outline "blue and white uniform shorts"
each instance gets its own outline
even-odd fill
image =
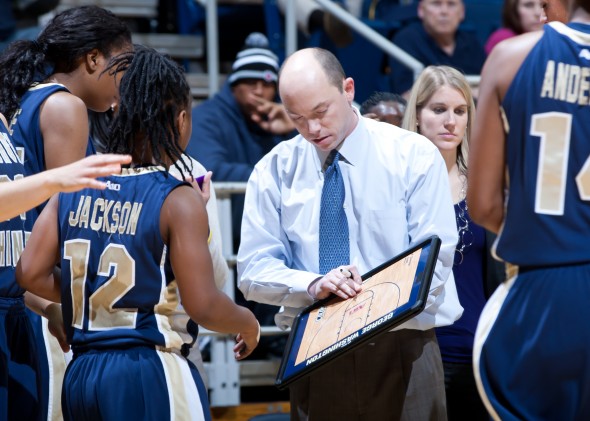
[[[545,268],[520,268],[518,274],[501,285],[487,303],[480,317],[474,344],[474,371],[480,394],[488,410],[494,419],[505,421],[516,420],[590,420],[590,264]]]
[[[149,420],[211,420],[206,389],[195,366],[183,357],[173,353],[140,346],[123,349],[92,350],[76,353],[66,372],[62,397],[62,407],[65,420],[122,420],[126,419]]]

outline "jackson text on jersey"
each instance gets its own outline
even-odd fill
[[[111,234],[117,233],[122,234],[135,235],[138,221],[143,205],[142,203],[135,202],[111,200],[82,195],[78,204],[76,211],[71,211],[69,217],[69,225],[73,227],[84,228],[89,228],[95,231],[100,231]]]

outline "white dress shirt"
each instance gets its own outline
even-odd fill
[[[341,145],[339,165],[343,176],[346,194],[344,205],[349,227],[350,263],[356,265],[361,275],[433,235],[440,237],[442,243],[425,311],[398,327],[424,330],[453,323],[463,313],[457,297],[452,270],[454,252],[457,241],[457,230],[445,164],[437,148],[425,137],[389,124],[360,117],[357,126]],[[307,290],[310,283],[319,277],[318,229],[323,178],[322,166],[326,156],[298,134],[294,139],[280,143],[256,165],[247,186],[238,259],[239,287],[247,300],[283,306],[275,318],[278,327],[288,328],[299,311],[314,302]]]

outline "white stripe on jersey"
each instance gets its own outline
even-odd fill
[[[181,421],[189,420],[194,421],[205,421],[201,399],[187,362],[184,358],[169,352],[156,351],[162,363],[165,374],[169,400],[170,410],[170,421],[176,420]]]
[[[571,39],[578,44],[582,45],[586,45],[590,46],[590,34],[578,31],[569,27],[562,23],[557,21],[548,23],[554,29],[558,32],[566,36]]]
[[[487,302],[480,316],[475,335],[473,349],[473,368],[476,384],[481,398],[488,412],[493,419],[499,421],[500,419],[490,402],[485,390],[481,379],[480,366],[480,359],[483,346],[497,318],[501,308],[517,276],[513,276],[512,278],[499,285]]]
[[[184,342],[180,334],[175,331],[172,327],[173,318],[176,313],[177,308],[179,304],[179,295],[175,280],[166,286],[166,277],[164,267],[167,254],[167,246],[164,246],[162,256],[160,263],[161,283],[159,302],[154,307],[154,312],[158,327],[159,332],[163,335],[166,348],[173,348],[179,350]]]

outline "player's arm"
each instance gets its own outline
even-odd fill
[[[482,71],[476,117],[473,135],[470,142],[469,161],[468,165],[469,170],[467,201],[471,218],[477,223],[491,231],[497,233],[503,218],[504,189],[505,143],[506,134],[503,128],[501,115],[497,76],[498,71],[496,67],[503,61],[503,57],[498,53],[498,47],[494,49],[486,62]]]
[[[16,280],[21,287],[34,294],[54,302],[61,302],[60,280],[53,276],[54,268],[59,260],[57,204],[59,203],[55,195],[48,203],[35,223],[33,230],[16,267]]]
[[[470,142],[469,161],[469,172],[467,198],[471,218],[478,224],[497,234],[503,221],[506,180],[505,175],[505,154],[506,132],[504,126],[501,108],[501,103],[510,84],[527,54],[540,37],[541,33],[537,32],[505,41],[497,45],[492,51],[485,64],[482,72],[474,131]]]
[[[86,188],[104,189],[107,185],[95,178],[120,173],[121,166],[130,162],[132,156],[126,155],[105,154],[92,156],[71,164],[13,181],[0,184],[0,203],[4,204],[0,208],[0,220],[10,219],[44,202],[54,194],[58,192],[71,192]]]
[[[89,139],[89,126],[86,106],[81,99],[67,92],[57,92],[47,98],[41,108],[40,119],[40,128],[43,135],[46,169],[56,168],[76,161],[85,157]]]
[[[251,353],[258,344],[260,328],[255,317],[248,309],[237,305],[215,286],[211,257],[208,246],[208,220],[203,198],[195,191],[185,186],[181,186],[172,191],[165,201],[161,211],[161,227],[162,235],[169,247],[171,265],[176,278],[184,309],[194,321],[208,329],[225,333],[239,333],[235,350],[237,359],[244,358]]]
[[[63,352],[68,352],[70,348],[67,342],[67,338],[64,326],[61,305],[57,303],[44,299],[29,292],[26,292],[24,296],[27,307],[41,316],[46,318],[48,321],[48,327],[50,332],[58,341]]]

